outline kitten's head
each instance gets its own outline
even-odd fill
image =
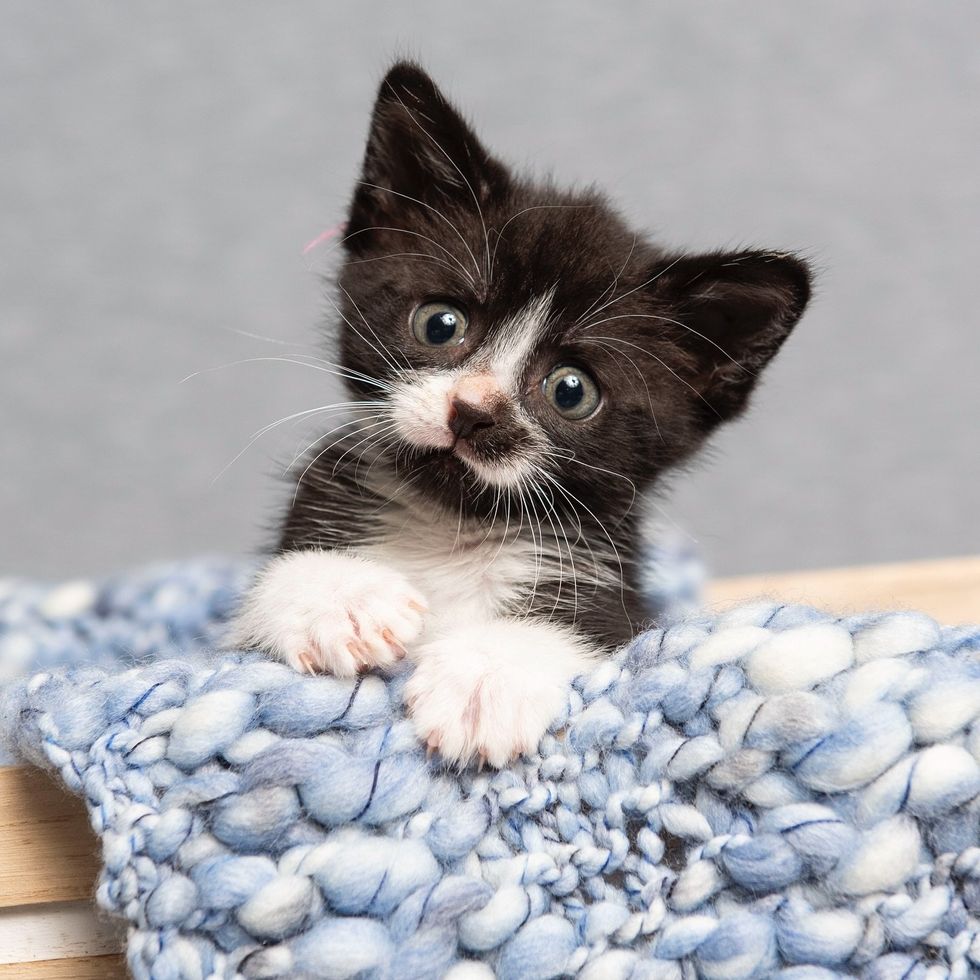
[[[521,178],[492,157],[426,74],[415,65],[400,62],[384,78],[374,109],[362,173],[350,210],[340,284],[344,321],[340,351],[354,396],[386,403],[378,443],[393,466],[431,498],[479,515],[499,501],[502,490],[563,500],[562,492],[608,514],[627,509],[637,492],[696,450],[715,427],[742,412],[760,372],[785,340],[808,303],[810,275],[804,262],[790,254],[758,251],[693,255],[665,251],[634,230],[593,190],[571,192]]]

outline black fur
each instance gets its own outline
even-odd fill
[[[571,530],[564,560],[574,557],[591,585],[573,609],[546,583],[528,603],[533,613],[564,618],[609,645],[623,641],[644,617],[634,572],[639,536],[637,498],[698,449],[716,426],[742,413],[760,373],[792,330],[808,302],[811,275],[804,261],[790,254],[759,251],[689,255],[662,249],[631,228],[599,192],[565,190],[518,176],[492,156],[419,66],[399,62],[384,77],[374,109],[362,173],[352,201],[345,240],[346,260],[339,276],[341,364],[352,373],[348,386],[354,398],[377,399],[381,383],[399,373],[390,361],[422,368],[463,364],[532,300],[553,289],[552,318],[527,370],[522,406],[543,428],[560,459],[552,459],[552,472],[569,496],[550,490],[555,512]],[[501,516],[498,493],[483,486],[453,452],[364,442],[354,435],[308,464],[282,531],[280,548],[346,547],[380,532],[370,516],[383,506],[426,506],[444,509],[447,521],[483,526]],[[560,418],[544,401],[540,381],[559,362],[586,367],[602,389],[602,408],[583,422]],[[451,348],[428,348],[414,339],[409,320],[420,303],[442,298],[465,310],[470,321],[465,343]],[[508,405],[476,444],[486,459],[512,451],[523,430],[508,423]],[[566,549],[558,532],[542,521],[543,550]],[[523,535],[539,513],[522,515]]]

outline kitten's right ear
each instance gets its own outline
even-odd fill
[[[355,248],[371,227],[391,225],[395,216],[413,208],[440,208],[449,200],[471,207],[481,204],[508,183],[506,169],[491,157],[458,111],[451,105],[425,71],[412,62],[398,62],[388,71],[380,86],[373,112],[361,177],[354,195],[348,225],[348,239]]]
[[[653,294],[669,302],[670,317],[665,317],[662,329],[673,329],[679,346],[691,355],[689,385],[697,396],[694,406],[707,431],[743,411],[763,369],[779,350],[806,308],[811,292],[811,272],[806,262],[794,254],[766,251],[718,252],[701,255],[685,255],[666,262],[648,286]]]

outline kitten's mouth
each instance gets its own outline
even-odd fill
[[[463,462],[467,468],[484,476],[493,469],[497,461],[507,461],[510,457],[510,453],[506,451],[487,454],[474,447],[471,441],[465,438],[457,438],[449,449],[450,454]]]
[[[464,438],[458,437],[454,440],[448,451],[466,462],[481,462],[475,453],[470,443]]]
[[[486,465],[479,455],[465,439],[455,439],[450,445],[439,447],[429,447],[427,451],[430,456],[452,465],[458,469],[473,470]]]
[[[423,472],[429,470],[444,485],[461,481],[467,485],[472,479],[485,488],[499,489],[516,486],[526,474],[530,446],[527,439],[513,438],[504,425],[492,425],[482,419],[465,419],[458,425],[452,424],[460,413],[434,423],[407,400],[401,412],[395,412],[398,440],[408,452],[413,467]]]
[[[459,478],[465,474],[476,478],[479,482],[492,486],[500,486],[511,483],[508,473],[516,464],[511,462],[505,457],[489,459],[472,446],[468,440],[459,438],[449,445],[438,447],[427,447],[421,450],[423,467],[441,469],[444,474]]]

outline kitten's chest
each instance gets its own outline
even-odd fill
[[[515,610],[535,579],[537,564],[532,544],[521,539],[504,541],[498,535],[488,536],[484,530],[470,531],[436,521],[405,520],[403,515],[392,515],[385,523],[384,533],[376,544],[357,549],[363,554],[402,572],[427,598],[435,625],[494,618]]]

